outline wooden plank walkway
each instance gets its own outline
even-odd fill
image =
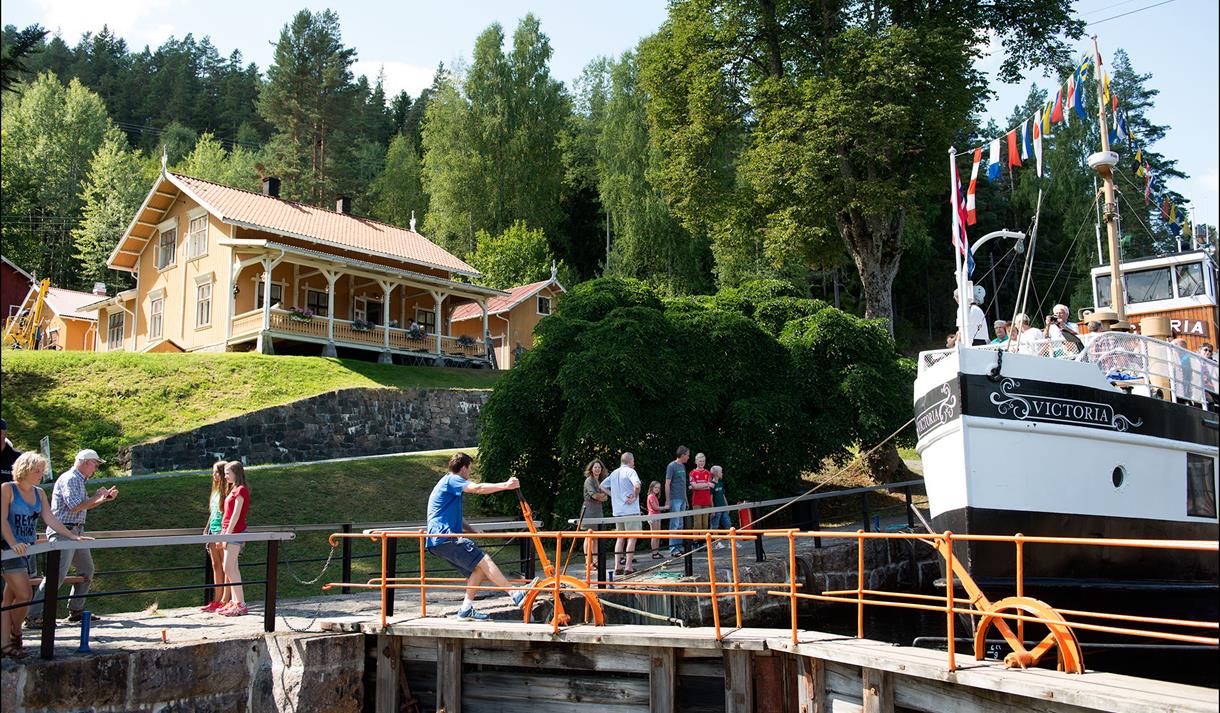
[[[518,666],[539,675],[540,681],[592,671],[648,674],[652,682],[651,703],[638,710],[672,710],[679,675],[715,675],[726,680],[725,711],[761,711],[761,701],[752,700],[751,691],[763,686],[781,686],[767,693],[783,695],[788,688],[793,698],[809,702],[808,711],[895,711],[895,708],[952,713],[997,713],[1014,709],[1066,713],[1100,710],[1126,713],[1214,712],[1218,710],[1217,690],[1094,671],[1078,676],[1044,669],[1008,670],[1001,662],[975,661],[968,653],[957,658],[960,669],[950,672],[943,652],[804,630],[794,645],[785,630],[725,627],[723,640],[717,641],[712,628],[680,628],[648,625],[595,626],[583,624],[564,628],[557,635],[549,625],[493,621],[471,622],[445,618],[402,618],[392,621],[383,633],[374,621],[353,616],[321,622],[324,630],[378,635],[402,641],[400,660],[437,662],[437,686],[456,685],[444,698],[453,713],[452,701],[470,697],[460,691],[461,684],[443,680],[443,675],[453,676],[463,663]],[[790,666],[791,673],[767,680],[767,666]],[[638,700],[639,691],[623,689],[624,701]],[[692,670],[694,664],[709,670]]]

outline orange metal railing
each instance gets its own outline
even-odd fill
[[[632,531],[507,532],[430,535],[420,529],[331,534],[331,545],[346,537],[378,540],[382,554],[381,576],[359,583],[337,582],[325,585],[373,589],[381,592],[381,627],[386,628],[388,592],[399,589],[419,591],[421,615],[426,617],[429,591],[467,589],[464,577],[427,576],[425,537],[463,537],[475,540],[531,538],[547,573],[528,594],[525,621],[534,597],[549,596],[554,606],[550,623],[555,634],[571,622],[563,610],[561,595],[575,595],[584,599],[584,622],[602,624],[599,594],[639,594],[705,598],[710,601],[714,636],[718,641],[725,636],[719,604],[726,599],[733,602],[734,630],[742,627],[742,598],[748,596],[774,596],[788,599],[790,638],[795,645],[801,643],[797,614],[800,600],[855,604],[857,617],[857,637],[864,638],[865,607],[882,607],[945,613],[948,669],[956,670],[956,615],[981,617],[974,634],[976,659],[984,658],[987,632],[994,626],[1013,651],[1004,660],[1011,667],[1037,665],[1050,651],[1057,651],[1060,669],[1082,673],[1084,669],[1076,632],[1083,631],[1220,647],[1220,622],[1055,608],[1025,596],[1026,544],[1059,545],[1218,552],[1217,541],[1034,537],[1017,534],[1013,536],[824,531],[801,531],[794,529],[732,529],[709,531],[680,530],[663,532],[665,536],[691,540],[707,558],[707,579],[690,580],[599,580],[593,576],[596,541],[607,539],[648,539],[661,533],[652,530]],[[865,545],[868,540],[917,540],[934,548],[945,559],[946,573],[943,595],[876,590],[865,587]],[[810,538],[853,541],[858,549],[856,588],[812,593],[797,581],[799,543]],[[1014,545],[1015,595],[994,602],[979,588],[953,552],[953,542],[1006,542]],[[759,539],[784,541],[788,577],[784,582],[747,582],[740,579],[736,542]],[[415,540],[420,555],[418,576],[388,577],[387,556],[390,540]],[[717,578],[715,541],[731,542],[728,580]],[[576,546],[585,543],[583,577],[565,575]],[[1027,624],[1043,625],[1049,632],[1032,650],[1024,647]],[[473,588],[484,592],[518,589],[525,579],[509,579],[510,588],[481,584]],[[966,596],[956,596],[955,587],[962,587]]]

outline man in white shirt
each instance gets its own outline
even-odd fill
[[[620,458],[620,467],[611,473],[602,483],[602,487],[610,491],[613,517],[640,515],[639,496],[641,485],[638,475],[634,469],[634,455],[625,451]],[[633,556],[636,543],[636,537],[626,538],[616,538],[615,549],[616,561],[615,574],[629,574],[633,572]],[[622,531],[634,531],[640,529],[641,523],[638,519],[616,523],[616,529]]]
[[[1054,306],[1051,317],[1053,318],[1047,320],[1047,337],[1051,339],[1063,339],[1063,331],[1068,331],[1075,335],[1079,335],[1079,324],[1069,321],[1069,310],[1067,306],[1062,304],[1058,304]]]
[[[969,336],[965,344],[975,346],[982,346],[988,344],[989,336],[985,314],[981,308],[972,301],[969,308],[968,325],[969,323]],[[959,344],[963,334],[960,322],[960,311],[955,322],[958,328]],[[954,301],[960,303],[959,291],[954,290]]]

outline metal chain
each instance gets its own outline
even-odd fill
[[[330,552],[322,569],[318,576],[308,581],[301,580],[292,570],[288,562],[284,561],[285,569],[299,585],[311,585],[317,583],[325,573],[330,565],[338,545],[332,545]]]
[[[320,616],[322,607],[325,602],[319,602],[314,614],[310,619],[308,624],[304,628],[299,628],[292,625],[286,615],[281,615],[280,617],[288,628],[297,633],[303,633],[311,630],[314,624]]]

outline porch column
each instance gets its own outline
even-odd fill
[[[436,348],[435,352],[438,360],[442,357],[442,334],[441,305],[445,295],[439,291],[431,291],[431,295],[434,297],[435,303],[434,312],[435,318],[436,340]]]
[[[258,352],[265,354],[274,354],[272,342],[267,332],[270,326],[271,289],[272,285],[272,271],[274,264],[270,256],[265,256],[259,261],[263,268],[264,303],[262,307],[262,329],[258,337]]]
[[[227,291],[228,311],[225,329],[226,344],[232,337],[233,327],[232,323],[236,313],[236,305],[235,282],[237,272],[240,268],[239,264],[240,260],[234,251],[233,261],[229,261],[228,270]]]
[[[478,303],[481,310],[483,330],[483,341],[485,349],[485,355],[493,368],[496,368],[495,358],[493,352],[492,340],[490,339],[488,321],[489,318],[486,299]]]
[[[390,302],[391,296],[396,284],[386,280],[378,280],[378,284],[382,287],[383,293],[383,351],[379,358],[379,363],[390,364],[392,363],[389,340],[389,326]]]
[[[323,350],[323,357],[336,357],[337,353],[334,340],[335,291],[336,282],[340,276],[339,271],[329,270],[323,270],[322,273],[327,281],[328,310],[328,340]]]

